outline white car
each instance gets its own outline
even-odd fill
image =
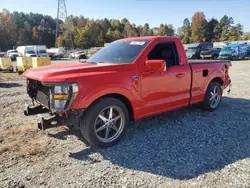
[[[76,52],[71,52],[69,56],[69,58],[80,59],[78,58],[86,59],[87,55],[88,54],[84,51],[74,51]]]
[[[8,50],[6,54],[8,58],[9,56],[13,62],[15,60],[17,59],[15,58],[19,56],[19,54],[17,50]]]
[[[63,58],[63,57],[66,52],[65,48],[64,47],[60,47],[58,48],[51,48],[46,50],[48,54],[52,59],[59,58]]]

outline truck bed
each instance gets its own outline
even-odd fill
[[[188,63],[191,64],[204,64],[207,63],[205,64],[218,63],[228,63],[231,61],[227,60],[188,60]]]
[[[191,98],[189,103],[192,104],[199,102],[204,98],[208,85],[212,78],[221,79],[222,79],[220,74],[217,73],[224,69],[225,66],[228,67],[231,65],[231,61],[219,60],[190,60],[192,61],[188,61],[191,71],[191,79],[190,94]],[[226,80],[222,80],[222,82],[221,83],[227,86],[229,84],[229,80],[227,78]],[[224,72],[222,76],[225,74]],[[214,76],[217,75],[219,76]]]

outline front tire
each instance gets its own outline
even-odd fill
[[[86,141],[90,143],[90,145],[98,147],[109,147],[114,145],[120,141],[126,131],[127,124],[129,119],[128,111],[124,103],[122,103],[119,99],[108,97],[97,100],[93,105],[89,107],[81,118],[80,127],[81,132]]]
[[[217,82],[211,82],[208,87],[206,93],[203,103],[203,109],[207,110],[212,112],[212,111],[216,110],[219,106],[221,102],[222,98],[222,93],[223,93],[221,85]]]

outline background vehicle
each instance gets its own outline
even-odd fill
[[[35,57],[37,56],[35,52],[34,46],[19,46],[15,49],[18,51],[19,56],[24,57]]]
[[[221,51],[219,55],[219,59],[233,60],[240,59],[238,60],[243,59],[247,56],[247,46],[249,46],[245,43],[243,44],[230,44],[224,47]]]
[[[212,48],[208,49],[201,51],[200,55],[202,59],[217,59],[219,56],[219,54],[221,50],[221,48]]]
[[[53,48],[47,49],[47,54],[48,52],[49,57],[51,57],[51,59],[59,58],[63,58],[63,57],[65,53],[66,52],[64,47],[61,47],[57,48]]]
[[[75,56],[76,59],[87,59],[87,54],[84,50],[83,52],[77,53]]]
[[[0,57],[4,57],[5,56],[5,52],[0,52]]]
[[[87,141],[94,146],[105,147],[110,146],[118,142],[124,134],[129,120],[136,120],[180,108],[187,107],[192,104],[201,103],[203,108],[209,111],[213,111],[217,109],[220,104],[223,91],[231,82],[228,73],[231,61],[222,61],[196,60],[188,62],[183,46],[179,38],[173,37],[161,37],[140,37],[121,39],[110,44],[97,52],[83,63],[78,62],[67,64],[53,65],[27,70],[23,75],[28,78],[27,87],[27,91],[29,95],[34,101],[38,101],[38,106],[29,107],[25,110],[25,114],[40,113],[44,112],[44,107],[54,115],[49,118],[42,118],[38,126],[42,130],[63,124],[73,125],[79,128],[82,134]]]
[[[77,51],[74,51],[69,54],[69,58],[70,58],[74,59],[76,54],[82,51],[78,50],[75,50]]]
[[[85,57],[84,59],[86,59],[88,53],[87,50],[79,50],[81,51],[77,51],[70,53],[69,58],[79,59],[81,56],[82,58]]]
[[[248,45],[247,49],[247,53],[246,58],[249,59],[250,59],[250,45]]]
[[[12,61],[16,60],[16,56],[17,58],[19,55],[17,50],[8,50],[6,54],[6,56],[11,58]]]
[[[186,47],[186,54],[188,59],[198,59],[202,58],[200,56],[200,52],[204,50],[213,48],[213,43],[195,43],[191,44],[187,44]]]
[[[34,45],[33,48],[34,46],[34,50],[37,56],[40,57],[49,57],[49,56],[46,50],[46,46],[44,45]]]

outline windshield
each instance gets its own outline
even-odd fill
[[[25,52],[28,54],[34,54],[34,51],[33,50],[29,50]]]
[[[39,53],[46,53],[46,50],[39,50]]]
[[[135,60],[138,55],[146,46],[149,42],[149,40],[140,40],[136,41],[132,40],[128,40],[124,41],[117,41],[110,44],[105,47],[97,52],[91,57],[86,61],[88,62],[92,62],[113,63],[117,63],[115,64],[124,63],[131,63]]]

